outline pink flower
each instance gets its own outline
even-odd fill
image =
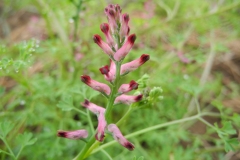
[[[119,22],[121,21],[121,14],[122,10],[118,4],[116,4],[115,7],[115,12],[116,10],[115,17],[116,21]]]
[[[113,34],[117,31],[117,27],[116,16],[115,9],[114,5],[110,4],[106,9],[105,7],[105,13],[107,17],[111,30]]]
[[[100,114],[105,112],[105,108],[95,105],[97,104],[92,103],[89,101],[85,99],[86,100],[82,103],[80,104],[85,107],[95,114],[97,115],[101,115]]]
[[[105,66],[99,69],[100,71],[104,76],[107,81],[113,82],[115,80],[116,74],[116,67],[115,63],[111,60],[110,61],[110,69],[107,64],[106,66]]]
[[[128,73],[128,72],[136,70],[136,69],[150,59],[150,56],[146,54],[144,54],[139,58],[137,59],[122,65],[121,68],[120,74],[123,75]]]
[[[134,34],[133,34],[129,36],[127,40],[119,50],[117,50],[117,51],[114,55],[114,59],[117,61],[119,61],[125,58],[126,55],[128,54],[132,47],[136,39],[136,35]]]
[[[109,46],[109,45],[102,40],[101,36],[96,34],[96,35],[93,36],[93,39],[96,44],[98,44],[98,45],[107,55],[112,56],[113,56],[114,52],[113,51]]]
[[[127,104],[128,105],[132,103],[137,102],[141,100],[143,96],[142,94],[136,96],[132,95],[128,95],[122,94],[124,95],[121,95],[116,98],[114,103],[116,104],[119,103]]]
[[[118,92],[119,93],[121,94],[129,92],[132,90],[138,89],[138,83],[136,83],[133,79],[132,82],[131,80],[129,84],[122,84],[119,89]]]
[[[108,131],[112,133],[114,139],[117,141],[123,146],[131,151],[134,150],[134,145],[127,140],[122,134],[118,127],[114,124],[109,124],[108,127]]]
[[[109,86],[103,83],[101,83],[90,78],[90,76],[84,75],[81,76],[81,81],[88,85],[90,87],[97,91],[104,93],[108,95],[110,94],[111,90]]]
[[[61,137],[71,139],[75,139],[86,138],[88,137],[88,133],[87,130],[81,130],[69,131],[65,131],[59,130],[57,134],[58,137]]]
[[[104,135],[105,129],[107,125],[107,121],[106,123],[104,112],[100,112],[100,114],[98,116],[98,125],[97,132],[95,136],[96,140],[100,141],[101,142],[102,142],[105,136]]]
[[[128,36],[130,29],[130,27],[128,25],[129,19],[129,15],[127,14],[123,14],[122,17],[121,22],[121,26],[120,35],[121,39],[122,39],[127,36]]]
[[[100,25],[100,27],[101,31],[105,34],[106,40],[108,44],[111,48],[113,48],[115,44],[113,38],[110,33],[109,29],[109,25],[106,23],[104,23]]]

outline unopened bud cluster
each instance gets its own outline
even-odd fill
[[[119,85],[117,90],[112,90],[119,83],[120,77],[125,75],[132,71],[136,70],[140,66],[149,60],[150,56],[146,54],[141,55],[138,59],[132,61],[124,64],[122,64],[123,59],[125,58],[132,48],[136,39],[136,34],[130,34],[129,36],[130,31],[129,22],[130,19],[128,14],[124,13],[124,14],[121,13],[122,11],[119,5],[115,5],[109,4],[105,9],[105,13],[107,17],[109,23],[104,23],[99,26],[101,30],[105,36],[106,42],[102,40],[101,36],[96,34],[93,37],[94,42],[101,48],[103,52],[107,54],[110,60],[110,65],[106,65],[99,69],[104,76],[107,81],[110,82],[111,88],[109,85],[93,80],[90,76],[86,75],[81,75],[81,81],[93,89],[100,92],[107,97],[109,102],[113,100],[113,104],[112,105],[116,104],[121,103],[129,105],[132,103],[139,101],[143,98],[143,94],[135,95],[128,95],[125,93],[138,89],[138,83],[132,79],[128,84]],[[123,146],[130,150],[134,150],[134,145],[127,140],[122,134],[118,127],[114,124],[109,124],[106,113],[109,108],[104,108],[97,105],[87,100],[85,100],[81,105],[96,115],[98,119],[98,123],[97,132],[95,136],[96,140],[102,142],[104,139],[106,131],[112,134],[114,139],[120,143]],[[78,130],[76,131],[58,131],[58,136],[72,139],[87,138],[89,133],[85,130]]]

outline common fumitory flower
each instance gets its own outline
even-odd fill
[[[103,83],[101,83],[90,78],[90,76],[84,75],[81,76],[81,81],[83,82],[95,90],[100,92],[103,93],[107,94],[108,95],[110,94],[111,90],[109,86]]]
[[[57,134],[58,137],[61,137],[71,139],[76,139],[87,138],[88,136],[88,131],[83,129],[81,130],[69,131],[65,131],[59,130]]]
[[[116,20],[115,7],[113,5],[109,5],[106,9],[105,7],[105,13],[107,17],[109,25],[110,25],[111,30],[113,34],[117,31],[117,24]]]
[[[123,14],[122,16],[121,23],[122,25],[121,26],[120,35],[121,39],[122,39],[129,34],[130,29],[128,25],[129,19],[129,15],[127,14]]]
[[[107,125],[107,121],[106,123],[104,112],[100,112],[100,114],[98,116],[98,123],[97,132],[95,136],[96,140],[100,141],[101,142],[103,141],[104,137],[105,129]]]
[[[120,49],[118,49],[114,55],[114,59],[117,61],[119,61],[125,58],[126,55],[128,54],[132,47],[136,39],[136,35],[134,34],[130,35],[127,39],[127,40]]]
[[[122,134],[118,127],[114,124],[109,124],[108,127],[108,131],[112,133],[114,139],[117,141],[123,146],[128,149],[132,151],[133,149],[134,151],[134,145],[127,140]]]
[[[123,75],[128,73],[128,72],[136,70],[136,69],[150,59],[150,56],[148,54],[144,54],[139,58],[137,59],[122,65],[121,68],[120,74]]]
[[[113,51],[108,44],[103,41],[101,37],[101,36],[96,34],[96,35],[93,36],[93,39],[96,44],[108,55],[111,56],[113,56],[114,52]]]
[[[106,66],[105,66],[99,69],[100,71],[104,76],[107,81],[113,82],[115,80],[116,74],[116,67],[115,63],[111,60],[110,61],[110,69],[107,64]]]
[[[100,113],[105,113],[105,108],[99,106],[93,103],[92,103],[89,101],[85,99],[86,100],[82,103],[80,104],[85,107],[95,114],[98,115],[102,114]]]
[[[126,95],[125,94],[118,96],[115,100],[114,102],[115,104],[120,103],[127,104],[128,105],[132,103],[137,102],[141,100],[143,96],[142,94],[138,95],[134,96],[136,95]]]
[[[119,89],[118,92],[119,93],[121,94],[129,92],[132,90],[138,89],[138,83],[136,83],[133,79],[132,82],[131,80],[129,84],[122,84]]]
[[[105,34],[106,40],[108,44],[112,49],[115,45],[113,38],[110,33],[109,26],[107,23],[104,23],[100,25],[100,27],[101,31]]]

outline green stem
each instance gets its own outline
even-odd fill
[[[24,147],[22,145],[16,157],[16,159],[18,159]]]
[[[8,144],[4,137],[2,138],[1,138],[4,143],[9,151],[12,157],[16,160],[16,157],[12,150]]]
[[[73,160],[83,160],[85,157],[86,153],[96,140],[95,139],[95,135],[92,135],[92,136],[88,142],[89,143],[86,143],[84,147],[81,151]]]
[[[123,116],[116,124],[118,126],[122,124],[130,114],[133,110],[131,106],[130,106],[127,111]]]
[[[118,90],[120,79],[120,74],[121,62],[119,62],[115,61],[116,67],[116,78],[111,88],[111,94],[110,94],[108,103],[106,108],[105,115],[107,121],[109,124],[110,118],[110,114],[112,110],[114,103]]]

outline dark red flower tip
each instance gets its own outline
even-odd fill
[[[91,82],[91,80],[90,76],[86,75],[82,75],[81,77],[81,81],[87,84],[88,86]]]
[[[138,89],[138,83],[136,83],[133,79],[131,82],[130,80],[129,86],[130,88],[134,90],[134,89]]]
[[[116,3],[115,10],[120,12],[120,14],[122,10],[121,7],[117,4]]]
[[[89,102],[86,98],[82,104],[84,106],[88,106],[90,102],[90,100]]]
[[[96,34],[96,35],[93,36],[93,39],[95,43],[100,44],[101,44],[102,39],[101,36]]]
[[[129,35],[130,31],[130,27],[128,25],[127,35]]]
[[[102,74],[108,74],[109,70],[109,66],[107,65],[99,69]]]
[[[106,34],[107,32],[108,34],[109,29],[109,25],[106,23],[104,23],[100,25],[100,28],[102,32]]]
[[[142,100],[143,95],[142,94],[137,96],[136,96],[135,100],[136,102]]]
[[[57,136],[60,137],[66,137],[67,136],[67,132],[63,131],[58,131]]]
[[[113,10],[111,9],[112,10],[108,10],[109,15],[114,18],[115,16],[115,14]]]
[[[114,7],[114,5],[113,4],[109,4],[109,8],[113,9]]]
[[[125,13],[124,15],[123,13],[123,20],[127,23],[129,20],[129,15]]]
[[[108,8],[105,8],[105,13],[108,13]]]
[[[137,35],[133,34],[129,36],[128,39],[129,43],[133,44],[134,43],[136,39],[136,36]]]
[[[124,148],[125,147],[129,150],[131,151],[134,150],[135,146],[134,148],[134,145],[129,142],[127,142],[124,144]]]
[[[98,133],[95,134],[95,139],[101,142],[103,141],[105,136],[104,133],[101,133],[101,135],[99,139],[98,137]]]
[[[149,60],[150,58],[151,57],[147,54],[143,54],[142,56],[141,54],[140,60],[140,64],[142,64]]]

